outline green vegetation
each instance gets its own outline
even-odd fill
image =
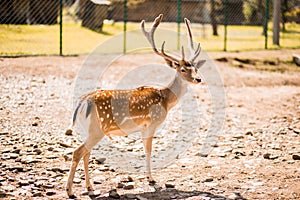
[[[17,55],[26,55],[59,54],[59,25],[53,25],[49,26],[43,25],[0,25],[0,56]],[[63,29],[63,54],[67,55],[80,54],[86,54],[90,52],[102,42],[112,37],[123,33],[123,23],[104,24],[103,31],[97,32],[83,27],[79,24],[64,24]],[[262,27],[258,26],[228,26],[228,38],[227,47],[228,51],[239,51],[264,49],[264,38],[262,34]],[[219,51],[223,50],[224,42],[224,30],[223,26],[219,26],[219,36],[212,36],[211,27],[206,24],[205,29],[196,23],[193,27],[193,31],[197,41],[201,42],[204,50],[211,51]],[[281,33],[280,47],[272,45],[272,28],[269,26],[268,36],[269,34],[268,43],[269,49],[289,48],[300,48],[300,24],[291,23],[286,25],[286,31],[282,32]],[[176,27],[174,24],[164,23],[162,27],[176,32]],[[128,23],[127,30],[139,29],[139,23]],[[182,32],[185,33],[184,25],[182,25]],[[163,37],[157,38],[159,41]],[[160,37],[158,33],[156,37]]]
[[[227,35],[227,51],[236,51],[255,50],[264,49],[265,45],[265,38],[262,33],[263,33],[263,28],[260,26],[228,26],[227,29],[228,34]],[[286,31],[280,33],[281,38],[280,39],[280,47],[272,44],[272,28],[270,23],[268,31],[268,49],[293,48],[300,48],[300,25],[293,23],[286,24]],[[211,37],[212,33],[209,28],[207,35],[208,37],[204,39],[200,37],[196,39],[202,42],[201,43],[204,48],[209,51],[214,50],[216,51],[223,50],[224,42],[224,26],[219,26],[219,37]]]

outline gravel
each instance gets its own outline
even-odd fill
[[[200,152],[210,120],[211,110],[210,94],[205,86],[196,87],[195,97],[201,104],[201,125],[190,147],[184,154],[174,155],[177,159],[168,165],[155,170],[152,174],[157,183],[151,186],[144,177],[144,161],[142,145],[137,138],[124,138],[120,151],[136,153],[141,156],[134,165],[140,172],[117,168],[110,162],[117,157],[108,155],[117,155],[107,146],[102,148],[106,153],[91,155],[90,165],[91,183],[97,183],[94,187],[101,198],[142,199],[244,199],[300,199],[300,175],[299,167],[300,153],[300,109],[300,84],[292,85],[284,81],[295,76],[299,77],[299,73],[273,73],[232,68],[220,63],[220,71],[226,83],[226,116],[223,132],[218,138],[211,153],[205,155]],[[34,58],[5,58],[0,61],[0,81],[1,85],[0,106],[0,160],[0,198],[17,199],[34,199],[41,198],[66,199],[66,194],[64,190],[72,152],[80,143],[80,137],[74,132],[66,131],[70,121],[73,107],[72,100],[74,78],[84,57],[36,57]],[[83,167],[80,163],[75,175],[74,192],[82,199],[90,199],[85,195],[80,193],[84,188],[84,176]],[[154,141],[154,157],[170,147],[164,145],[167,140],[159,136]],[[169,135],[177,133],[189,135],[189,130],[180,130],[175,122],[168,122],[167,131]],[[133,61],[145,60],[153,61],[153,55],[134,55]],[[130,68],[130,60],[122,61],[126,68]],[[110,144],[116,145],[113,140]]]

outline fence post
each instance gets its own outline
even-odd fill
[[[265,49],[268,49],[268,26],[269,10],[269,0],[265,0],[266,5],[265,8],[265,17],[264,28],[265,44]]]
[[[123,32],[124,32],[123,36],[124,34],[123,43],[123,53],[126,54],[126,46],[127,40],[126,42],[127,38],[126,34],[127,30],[127,0],[124,0],[124,11],[123,15],[124,21]]]
[[[279,47],[280,43],[280,23],[281,7],[281,1],[279,0],[274,0],[273,3],[273,44],[278,45]]]
[[[181,15],[181,0],[177,0],[177,49],[180,50],[180,31]]]
[[[225,13],[224,28],[224,49],[222,50],[227,51],[227,33],[228,17],[228,0],[226,0],[225,3]]]
[[[62,30],[63,22],[62,24],[63,18],[62,12],[63,8],[63,0],[60,0],[60,4],[59,17],[60,22],[59,23],[59,55],[61,56],[63,55],[62,50],[62,36],[63,32]]]

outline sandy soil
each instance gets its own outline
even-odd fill
[[[74,182],[74,191],[79,199],[112,199],[114,188],[121,199],[300,199],[300,72],[296,65],[284,63],[290,69],[283,72],[271,72],[267,70],[258,70],[248,64],[243,67],[232,67],[230,62],[215,62],[219,72],[223,80],[226,97],[225,118],[222,134],[218,138],[218,142],[213,144],[213,151],[206,157],[202,157],[199,153],[211,119],[206,118],[212,114],[212,105],[208,89],[204,83],[194,88],[194,96],[202,107],[203,121],[199,131],[199,137],[194,140],[188,151],[166,167],[156,170],[153,175],[157,182],[154,186],[147,183],[142,173],[127,172],[110,165],[108,159],[101,164],[97,156],[93,155],[90,164],[90,172],[95,188],[99,194],[93,197],[84,195],[84,179],[82,162],[78,168]],[[0,58],[0,69],[1,96],[0,101],[0,150],[1,154],[0,171],[0,198],[7,199],[66,199],[65,186],[72,151],[80,144],[78,135],[65,136],[65,131],[68,127],[72,112],[75,77],[85,63],[86,55],[77,57],[46,57]],[[300,55],[300,50],[282,50],[278,51],[265,51],[238,53],[208,53],[213,58],[235,58],[289,60],[294,52]],[[116,61],[113,65],[125,67],[123,69],[129,71],[142,62],[148,61],[162,63],[161,59],[151,54],[128,55]],[[175,131],[176,120],[171,122],[168,131]],[[158,146],[164,142],[159,136],[153,146]],[[114,79],[121,75],[120,71],[108,79]],[[183,130],[181,134],[187,134],[188,130]]]

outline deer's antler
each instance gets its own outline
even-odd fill
[[[150,30],[151,31],[146,31],[145,28],[145,20],[142,20],[141,24],[141,28],[143,33],[144,34],[151,45],[153,50],[157,55],[161,56],[165,59],[169,61],[174,61],[179,62],[179,60],[165,53],[164,49],[165,41],[163,43],[161,49],[161,51],[159,51],[156,47],[154,40],[154,33],[156,29],[160,23],[163,17],[163,14],[160,14],[155,20]]]
[[[184,20],[187,27],[189,38],[188,42],[188,46],[190,50],[191,58],[190,57],[190,61],[192,64],[199,55],[201,51],[200,43],[199,42],[197,48],[195,51],[193,41],[192,34],[190,26],[190,22],[186,17]]]

